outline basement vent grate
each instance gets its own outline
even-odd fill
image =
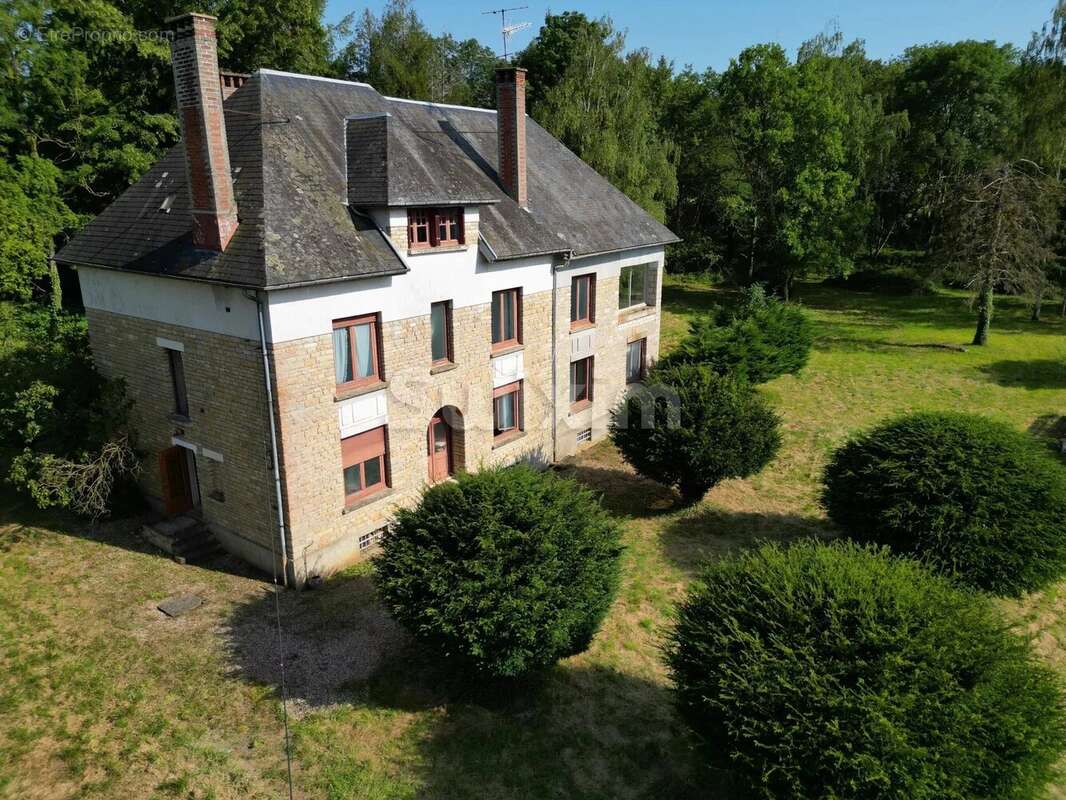
[[[379,528],[379,529],[360,535],[358,541],[358,547],[360,551],[367,549],[380,540],[384,534],[385,528]]]
[[[584,443],[592,441],[592,430],[590,427],[579,432],[576,437],[576,440],[578,444]]]

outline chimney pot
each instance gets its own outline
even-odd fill
[[[498,149],[498,174],[502,187],[521,207],[528,207],[526,168],[526,146],[525,93],[526,69],[508,66],[496,69]]]
[[[198,247],[223,252],[238,226],[237,211],[231,176],[219,71],[214,17],[197,13],[188,13],[166,20],[172,30],[171,51],[179,118],[186,155],[186,164],[193,219],[193,242]]]

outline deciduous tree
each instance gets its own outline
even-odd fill
[[[1000,163],[958,183],[955,191],[956,199],[946,206],[944,231],[940,238],[940,247],[949,272],[974,291],[978,316],[973,345],[987,345],[993,312],[995,290],[1001,287],[1009,292],[1032,293],[1044,284],[1044,266],[1056,257],[1052,244],[1058,230],[1061,195],[1058,183],[1048,178],[1035,163],[1027,161]]]

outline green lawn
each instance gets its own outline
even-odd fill
[[[764,387],[783,419],[784,447],[775,462],[757,478],[720,485],[696,508],[678,512],[669,493],[628,473],[608,444],[597,445],[564,469],[603,492],[604,502],[626,526],[625,579],[617,604],[591,649],[518,691],[482,686],[441,670],[432,657],[411,645],[374,604],[367,571],[354,569],[315,592],[282,595],[298,796],[310,798],[730,797],[727,776],[702,772],[672,711],[657,647],[663,625],[700,560],[761,539],[831,534],[817,505],[818,475],[829,450],[851,431],[893,414],[916,408],[949,408],[986,413],[1038,434],[1056,428],[1066,414],[1066,323],[1054,315],[1034,325],[1018,303],[1002,302],[989,347],[961,352],[929,345],[968,345],[973,317],[959,292],[920,298],[881,297],[802,285],[797,295],[817,321],[817,342],[808,368]],[[46,798],[86,797],[277,798],[283,791],[282,729],[274,667],[270,588],[225,560],[215,570],[178,566],[142,546],[122,522],[96,531],[32,511],[8,496],[0,502],[0,796]],[[1066,672],[1065,585],[1010,605],[1010,611],[1046,657]],[[666,346],[683,336],[686,320],[727,296],[697,284],[670,280],[664,288]],[[206,598],[205,606],[181,620],[163,620],[153,606],[167,595],[192,589]]]

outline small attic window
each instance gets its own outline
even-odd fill
[[[463,209],[459,207],[445,207],[441,208],[413,208],[408,210],[408,247],[413,250],[444,246],[448,247],[464,245]]]
[[[170,194],[163,200],[159,208],[160,212],[169,214],[176,196],[175,194]]]

